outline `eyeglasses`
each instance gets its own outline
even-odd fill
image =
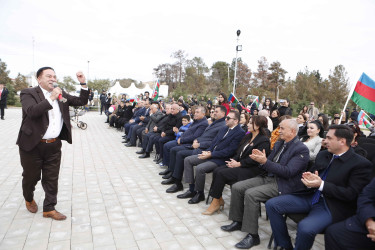
[[[232,118],[228,116],[227,115],[226,120],[234,119],[236,118]]]
[[[310,105],[314,105],[314,103],[310,103]]]
[[[214,111],[209,112],[212,113],[214,113]]]

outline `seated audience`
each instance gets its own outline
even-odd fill
[[[224,202],[222,198],[222,193],[225,186],[227,184],[231,185],[237,182],[257,176],[265,173],[266,172],[259,167],[259,163],[249,157],[253,149],[257,149],[261,151],[265,150],[267,155],[270,153],[270,142],[267,131],[267,121],[265,117],[261,116],[252,116],[247,126],[250,133],[244,137],[239,145],[235,156],[228,161],[226,161],[226,165],[223,165],[215,169],[213,173],[213,181],[211,187],[210,194],[213,198],[210,207],[202,214],[207,215],[211,215],[216,212],[219,211],[220,207],[224,208]]]
[[[240,230],[248,233],[245,238],[234,246],[238,248],[251,248],[252,246],[259,245],[260,241],[258,233],[258,223],[260,202],[265,202],[271,198],[280,195],[289,194],[304,189],[301,179],[301,175],[306,169],[309,158],[309,152],[306,146],[297,138],[298,126],[296,121],[292,119],[285,119],[280,124],[280,140],[275,145],[274,149],[267,158],[265,150],[261,151],[254,148],[251,155],[251,159],[259,163],[261,169],[266,170],[268,174],[235,183],[232,187],[229,219],[233,221],[230,225],[221,226],[222,230],[229,232]]]
[[[196,204],[205,199],[204,192],[205,177],[206,173],[212,171],[219,166],[224,165],[226,160],[233,156],[237,148],[239,143],[245,135],[245,133],[239,125],[240,115],[238,111],[230,111],[226,117],[226,128],[223,128],[218,134],[207,151],[204,151],[200,154],[187,157],[184,161],[184,181],[189,184],[189,190],[192,197],[188,202],[190,204]],[[194,165],[195,169],[195,176],[194,173]]]
[[[320,151],[322,147],[322,140],[324,135],[324,131],[322,125],[319,120],[316,120],[308,122],[307,129],[307,136],[303,137],[301,140],[307,147],[309,150],[309,157],[310,161],[315,161],[315,159],[317,155]]]
[[[316,234],[323,232],[329,225],[343,220],[351,216],[355,213],[356,202],[358,195],[365,185],[369,184],[371,173],[371,162],[359,155],[350,147],[353,137],[351,129],[344,125],[332,125],[329,130],[326,137],[326,146],[328,150],[321,151],[318,155],[315,162],[315,173],[303,172],[301,181],[307,188],[297,194],[286,194],[273,198],[266,202],[266,209],[275,239],[275,245],[287,249],[292,249],[293,247],[287,228],[284,215],[292,213],[304,213],[309,214],[303,220],[298,223],[295,249],[310,249],[313,245]]]

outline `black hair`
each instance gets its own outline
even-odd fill
[[[319,137],[324,138],[324,129],[322,124],[319,120],[315,120],[308,123],[310,123],[315,124],[320,131],[319,132]]]
[[[188,120],[189,122],[190,120],[190,116],[189,115],[185,115],[183,116],[182,116],[181,120],[184,119]]]
[[[220,108],[221,111],[225,114],[226,114],[227,110],[225,106],[221,105],[218,105],[214,108],[217,109],[215,108]]]
[[[331,125],[330,127],[329,125],[329,130],[332,129],[336,130],[335,131],[334,134],[337,138],[342,139],[342,138],[346,140],[346,144],[349,148],[351,145],[351,143],[353,139],[354,135],[352,130],[349,126],[345,125]]]
[[[222,103],[227,103],[228,101],[227,96],[222,92],[220,92],[219,95],[221,95],[223,98],[224,99],[223,102],[219,102],[219,105],[224,104]]]
[[[50,69],[54,71],[55,70],[51,67],[43,67],[39,69],[38,70],[36,74],[36,78],[38,78],[41,74],[42,76],[43,71],[46,70]]]
[[[240,113],[236,110],[232,110],[230,111],[229,112],[229,113],[233,113],[235,115],[235,119],[237,119],[239,124],[240,119]]]

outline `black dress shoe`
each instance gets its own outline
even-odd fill
[[[160,158],[157,162],[156,160],[156,164],[160,164],[163,160],[161,156]]]
[[[248,249],[252,247],[260,244],[260,241],[259,236],[253,236],[250,234],[248,234],[244,239],[235,245],[236,248],[243,249]]]
[[[189,200],[188,203],[191,204],[196,204],[200,202],[200,201],[204,201],[205,200],[205,196],[203,192],[201,193],[202,192],[197,192],[194,197]]]
[[[150,158],[150,153],[146,153],[148,152],[145,153],[140,156],[138,157],[142,159],[145,158]]]
[[[234,221],[229,225],[220,226],[222,227],[220,228],[224,231],[231,232],[238,230],[241,230],[242,224],[243,223]]]
[[[293,250],[293,248],[286,248],[278,246],[276,246],[272,249],[277,250]]]
[[[146,153],[143,149],[141,150],[136,152],[136,154],[142,154]]]
[[[160,155],[159,154],[155,154],[155,157],[153,161],[156,162],[160,159]]]
[[[124,146],[129,147],[135,147],[135,145],[134,145],[129,142]]]
[[[171,186],[171,187],[166,190],[167,193],[175,193],[179,191],[182,191],[183,190],[183,186],[181,182],[177,183],[176,183]]]
[[[172,172],[169,172],[169,173],[161,177],[164,179],[168,179],[172,177]]]
[[[170,178],[165,180],[160,183],[164,185],[169,185],[174,184],[174,181],[172,177]]]
[[[159,175],[165,175],[169,173],[170,172],[169,169],[167,169],[161,172],[159,172]]]
[[[185,193],[177,195],[177,198],[182,199],[191,198],[195,196],[196,192],[192,192],[189,190],[185,192]]]

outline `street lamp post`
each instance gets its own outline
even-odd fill
[[[237,30],[237,38],[236,55],[235,67],[234,76],[233,91],[233,95],[235,95],[236,80],[237,70],[237,65],[238,51],[242,51],[242,45],[238,45],[239,39],[239,35],[240,37],[241,31],[239,30]]]

